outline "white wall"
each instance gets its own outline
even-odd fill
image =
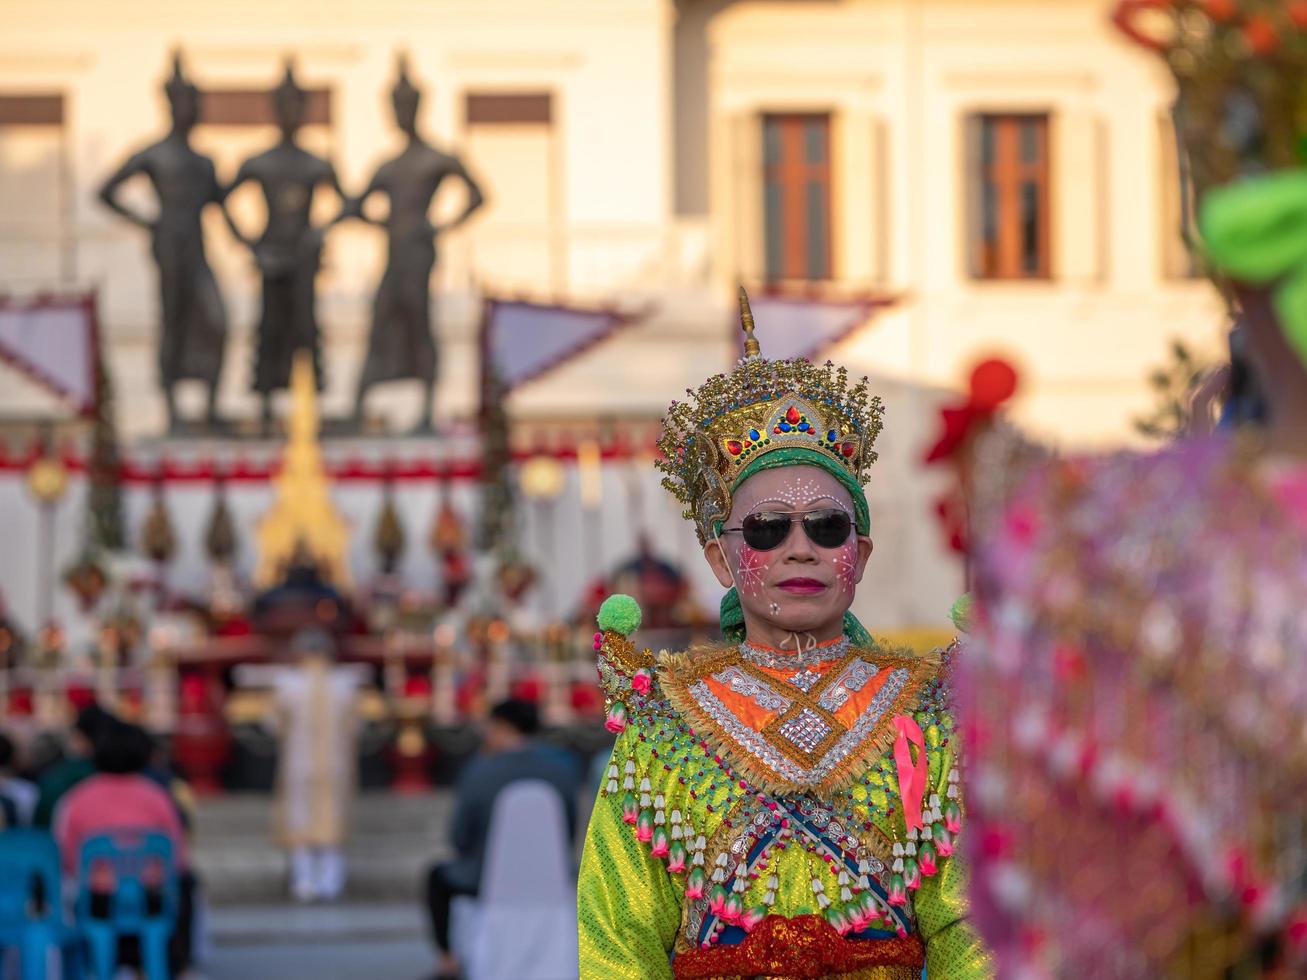
[[[741,174],[756,173],[756,135],[746,127],[763,111],[828,110],[835,120],[833,168],[837,277],[845,286],[884,289],[903,296],[902,304],[841,349],[840,357],[868,369],[932,384],[955,385],[979,355],[998,350],[1015,359],[1025,383],[1016,416],[1039,435],[1071,446],[1131,440],[1131,418],[1151,405],[1144,376],[1165,359],[1168,340],[1181,335],[1217,353],[1225,323],[1213,290],[1203,281],[1178,281],[1164,277],[1165,212],[1158,117],[1172,99],[1172,83],[1154,59],[1117,37],[1107,20],[1111,5],[1101,0],[991,0],[869,0],[821,4],[741,0],[709,20],[711,198],[718,281],[759,273],[761,252],[761,195],[756,186],[741,192]],[[1053,279],[1045,282],[979,282],[968,278],[965,261],[964,118],[976,111],[1047,111],[1052,115]]]

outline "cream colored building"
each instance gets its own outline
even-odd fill
[[[347,192],[358,193],[378,163],[399,147],[388,104],[395,51],[404,49],[426,94],[421,117],[429,138],[460,153],[488,191],[487,209],[442,243],[437,302],[442,355],[439,416],[452,424],[471,415],[476,387],[475,326],[480,291],[650,306],[650,317],[513,397],[514,414],[526,424],[592,424],[599,416],[653,422],[673,394],[730,363],[733,284],[815,280],[829,294],[893,294],[899,302],[831,354],[882,379],[890,399],[886,454],[872,495],[890,515],[873,573],[874,617],[888,624],[939,622],[958,583],[930,522],[931,483],[915,466],[940,390],[957,386],[977,356],[1001,350],[1021,364],[1024,388],[1015,412],[1037,434],[1071,447],[1131,441],[1131,418],[1151,405],[1144,378],[1177,335],[1217,352],[1224,315],[1210,288],[1187,273],[1176,229],[1180,205],[1166,116],[1172,86],[1156,64],[1113,34],[1105,0],[384,0],[376,2],[0,0],[0,289],[21,291],[66,284],[97,287],[124,432],[147,452],[163,425],[152,357],[158,304],[146,239],[95,201],[97,185],[129,152],[167,129],[160,85],[172,47],[179,46],[198,85],[239,103],[275,83],[289,52],[305,87],[324,90],[328,111],[303,134],[306,144],[331,157]],[[324,413],[348,410],[385,247],[381,233],[353,222],[330,231],[319,289],[328,378]],[[209,215],[209,253],[228,304],[232,336],[220,405],[230,415],[251,414],[249,341],[258,303],[256,274],[217,216]],[[239,161],[274,140],[272,128],[240,120],[200,125],[194,137],[229,180]],[[399,384],[379,401],[398,427],[417,415],[416,393]],[[0,410],[33,411],[36,396],[16,381],[0,385]],[[260,220],[252,192],[232,202],[249,227]],[[615,559],[626,545],[620,515],[607,539]]]

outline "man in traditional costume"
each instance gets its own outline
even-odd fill
[[[289,854],[290,892],[297,901],[336,900],[343,893],[346,877],[344,846],[347,835],[348,812],[356,790],[357,750],[357,695],[366,671],[358,665],[339,665],[334,662],[335,641],[325,630],[305,627],[294,635],[289,648],[295,662],[282,666],[246,665],[237,670],[239,683],[272,688],[272,721],[279,741],[273,833]]]
[[[1032,468],[1015,481],[1004,444],[981,440],[970,469],[977,479],[973,558],[977,597],[974,632],[959,672],[958,701],[969,750],[969,838],[986,842],[973,853],[975,917],[1005,976],[1106,980],[1307,976],[1307,727],[1307,255],[1307,171],[1303,167],[1307,117],[1307,6],[1275,0],[1130,0],[1119,5],[1116,21],[1137,40],[1164,54],[1178,81],[1177,127],[1198,201],[1201,253],[1240,320],[1268,416],[1261,431],[1187,440],[1156,453],[1055,460]]]
[[[641,615],[633,599],[614,595],[600,609],[596,647],[611,729],[620,732],[588,829],[578,887],[580,971],[583,980],[749,977],[919,980],[924,965],[933,979],[962,980],[992,977],[988,955],[967,922],[965,874],[953,850],[962,818],[953,724],[940,660],[878,645],[848,611],[872,548],[865,484],[881,424],[882,402],[840,368],[761,357],[743,294],[746,355],[729,375],[715,375],[665,418],[660,467],[704,546],[704,555],[728,592],[720,614],[726,643],[655,655],[630,642]]]

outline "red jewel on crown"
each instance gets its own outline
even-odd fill
[[[795,425],[799,423],[801,416],[797,406],[790,405],[786,414],[786,421],[793,425]]]
[[[738,456],[744,448],[742,443],[737,440],[728,440],[726,445],[729,452],[733,455]]]

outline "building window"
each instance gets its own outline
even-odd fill
[[[549,126],[552,122],[552,98],[549,92],[524,92],[520,93],[467,93],[465,108],[466,121],[470,125],[506,124]]]
[[[971,247],[973,276],[984,279],[1043,279],[1051,275],[1049,216],[1050,207],[1049,122],[1046,114],[984,114],[974,119],[973,137],[978,145],[974,149]]]
[[[460,157],[486,194],[486,205],[467,229],[472,277],[496,290],[541,295],[561,294],[570,287],[574,273],[563,204],[564,179],[562,142],[557,131],[564,118],[549,90],[469,91],[464,96],[464,137]],[[450,204],[461,203],[461,187]]]
[[[766,274],[768,280],[818,280],[830,278],[832,269],[831,224],[830,118],[828,114],[768,114],[763,117],[764,227]]]
[[[48,287],[56,284],[76,281],[76,245],[73,218],[72,178],[66,141],[64,96],[58,93],[0,94],[0,293],[10,286],[25,289]]]

